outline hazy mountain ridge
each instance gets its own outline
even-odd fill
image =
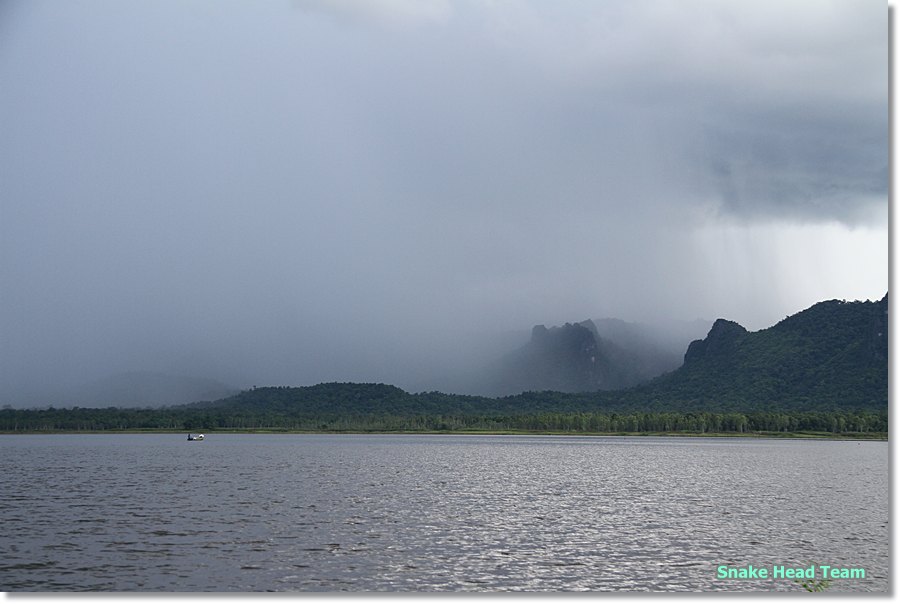
[[[705,321],[659,323],[655,325],[625,322],[619,319],[606,318],[599,320],[589,320],[550,327],[535,325],[528,343],[505,356],[488,369],[482,390],[493,396],[513,395],[528,391],[589,392],[599,390],[618,390],[634,386],[677,368],[682,362],[685,349],[691,340],[705,333],[710,323]]]
[[[530,341],[524,346],[508,354],[495,365],[490,390],[497,394],[512,394],[530,390],[551,390],[563,392],[587,391],[610,388],[610,363],[606,353],[601,350],[593,331],[581,324],[566,323],[562,326],[548,328],[543,325],[534,325]]]
[[[877,302],[824,301],[761,331],[749,332],[733,321],[717,320],[705,337],[689,344],[682,367],[639,386],[624,390],[569,393],[536,390],[499,398],[426,392],[412,394],[391,385],[372,383],[325,383],[314,386],[253,388],[222,400],[157,409],[94,409],[0,410],[0,431],[28,431],[152,429],[156,430],[279,429],[318,431],[524,430],[578,432],[656,431],[723,432],[814,430],[835,433],[888,432],[888,296]],[[555,333],[571,335],[586,348],[583,352],[594,352],[584,334],[588,327],[568,325]],[[539,340],[549,335],[539,328],[535,335]]]
[[[202,407],[227,409],[227,414],[267,412],[289,417],[321,417],[326,423],[338,417],[383,415],[402,416],[496,416],[551,413],[677,412],[682,413],[799,413],[884,412],[887,408],[887,369],[888,296],[877,302],[823,301],[766,329],[751,333],[734,321],[717,319],[704,338],[691,342],[684,354],[684,365],[645,384],[623,390],[563,393],[559,391],[530,391],[498,398],[427,392],[411,394],[391,385],[336,383],[297,388],[258,388]],[[566,324],[554,330],[539,326],[534,329],[535,350],[562,346],[565,353],[594,354],[600,352],[585,335],[591,331],[583,324]],[[601,374],[582,363],[566,370],[572,375],[593,379]]]
[[[263,418],[318,417],[330,418],[373,415],[424,416],[643,411],[652,412],[777,412],[886,411],[888,399],[888,294],[878,302],[848,302],[835,300],[820,302],[766,329],[751,333],[733,321],[718,319],[704,338],[691,342],[684,354],[684,365],[647,383],[625,389],[572,392],[533,390],[502,398],[426,392],[415,394],[385,384],[329,383],[314,386],[256,388],[208,403],[171,408],[172,422],[190,409],[205,409],[211,422],[217,412],[246,419],[251,426]],[[592,331],[583,322],[552,329],[538,327],[534,329],[535,350],[563,350],[558,358],[567,363],[572,352],[578,364],[564,368],[562,375],[596,381],[609,375],[596,368],[598,361],[609,362]],[[127,399],[117,395],[115,405],[123,406]],[[99,407],[100,398],[95,394],[92,406]],[[590,366],[584,363],[588,354],[594,359]]]

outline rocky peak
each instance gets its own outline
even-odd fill
[[[551,348],[559,352],[574,355],[589,353],[596,350],[597,344],[594,333],[584,326],[579,324],[566,323],[562,326],[549,329],[544,328],[543,332],[539,330],[533,330],[533,339],[536,344]]]
[[[720,318],[715,321],[708,334],[706,339],[709,341],[719,341],[727,339],[731,339],[747,332],[746,328],[735,322]]]
[[[715,321],[705,339],[691,342],[684,357],[684,363],[689,364],[705,357],[713,357],[726,351],[732,347],[735,342],[749,332],[743,327],[735,322],[720,318]]]
[[[591,319],[587,319],[578,323],[577,325],[581,326],[587,329],[599,340],[599,333],[596,325]]]
[[[542,324],[540,325],[536,325],[532,328],[532,332],[531,341],[545,341],[550,331]]]

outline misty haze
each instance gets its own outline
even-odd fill
[[[412,389],[475,389],[464,379],[528,343],[531,328],[610,318],[647,325],[725,318],[757,331],[824,299],[880,299],[887,289],[887,57],[882,10],[863,10],[854,2],[767,4],[688,1],[677,8],[651,4],[383,2],[203,3],[108,4],[84,0],[71,3],[5,2],[0,10],[0,129],[0,247],[0,398],[11,406],[85,403],[92,384],[127,375],[169,375],[241,390],[256,385],[307,385],[331,381],[384,382]],[[682,353],[703,329],[675,342]],[[779,54],[781,61],[767,61],[759,47]]]

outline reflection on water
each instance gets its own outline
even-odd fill
[[[95,590],[234,591],[441,590],[799,590],[789,580],[716,580],[716,565],[824,564],[866,568],[866,579],[836,580],[828,591],[886,591],[888,566],[888,443],[732,439],[468,436],[304,435],[210,435],[204,442],[187,442],[183,435],[0,436],[0,515],[4,534],[0,542],[0,588],[4,591]]]

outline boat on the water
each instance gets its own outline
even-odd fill
[[[196,436],[189,433],[187,437],[188,442],[189,441],[198,440],[204,440],[204,436],[202,433],[197,435]]]

